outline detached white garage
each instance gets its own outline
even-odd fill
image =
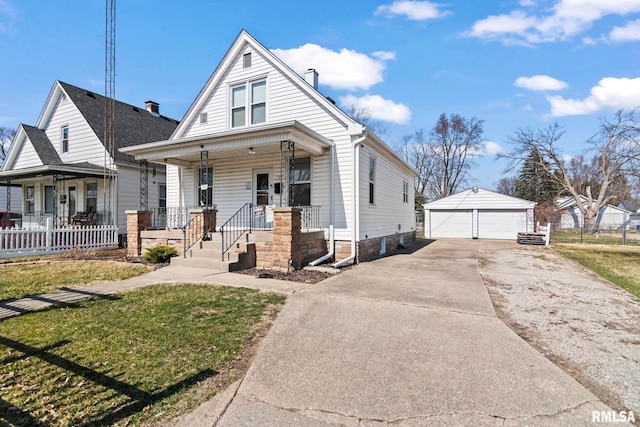
[[[424,220],[425,238],[447,238],[500,239],[516,240],[518,232],[534,232],[534,207],[536,203],[477,187],[474,187],[455,194],[423,205],[425,216]]]

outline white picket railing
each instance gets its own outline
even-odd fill
[[[46,226],[39,229],[0,229],[0,258],[37,255],[78,251],[87,251],[118,247],[118,227],[114,225],[107,225],[72,227],[53,228],[51,219],[47,219]]]

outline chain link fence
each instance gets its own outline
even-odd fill
[[[567,228],[565,224],[552,223],[551,243],[582,243],[612,245],[621,245],[640,246],[640,227],[622,227],[619,225],[598,225],[594,227],[581,227]]]

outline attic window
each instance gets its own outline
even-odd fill
[[[208,121],[208,113],[204,112],[200,114],[200,123],[203,124],[207,123]]]
[[[88,92],[87,90],[86,95],[92,98],[96,99],[95,94],[91,93],[93,92]]]
[[[243,68],[250,68],[251,66],[251,53],[249,52],[250,53],[245,53],[243,56]]]

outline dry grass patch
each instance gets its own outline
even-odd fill
[[[565,257],[573,259],[588,268],[638,297],[640,297],[640,247],[599,245],[593,244],[586,245],[574,244],[554,244],[553,249]]]

